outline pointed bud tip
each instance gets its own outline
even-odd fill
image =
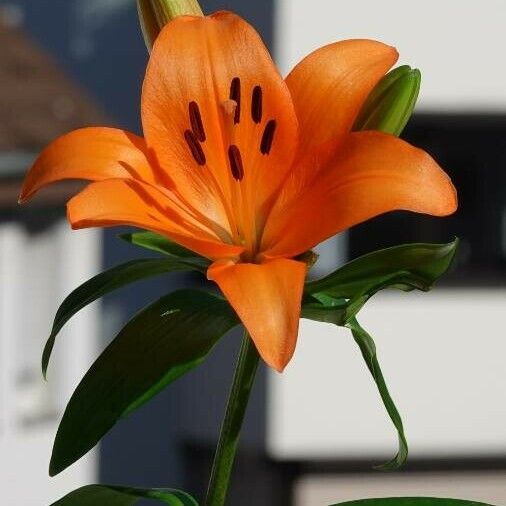
[[[373,90],[364,104],[354,126],[354,131],[367,130],[375,130],[397,136],[401,134],[415,107],[419,92],[421,80],[421,74],[419,69],[413,69],[406,64],[387,73]]]
[[[421,71],[417,68],[415,68],[411,70],[412,75],[416,78],[421,80]]]

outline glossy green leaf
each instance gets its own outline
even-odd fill
[[[401,134],[412,114],[418,98],[421,80],[421,72],[417,69],[412,69],[407,64],[390,71],[378,84],[369,96],[361,110],[353,127],[354,131],[367,130],[375,130],[397,136]]]
[[[89,485],[76,490],[70,493],[61,499],[52,504],[51,506],[134,506],[141,498],[152,499],[170,506],[198,506],[198,503],[188,494],[181,491],[169,489],[141,489],[115,486],[97,485]]]
[[[397,246],[373,252],[353,260],[322,279],[307,283],[305,287],[306,293],[318,298],[323,295],[337,299],[341,298],[352,299],[366,295],[370,297],[376,292],[385,288],[395,288],[407,291],[415,289],[428,291],[433,285],[449,268],[454,258],[458,245],[458,239],[448,244],[423,244],[419,243]]]
[[[210,293],[193,290],[181,290],[165,296],[136,315],[123,329],[92,366],[74,392],[68,404],[56,436],[50,467],[50,475],[58,474],[85,454],[112,428],[117,421],[142,405],[179,377],[200,364],[219,339],[240,322],[225,299]]]
[[[481,502],[469,501],[458,499],[437,498],[419,497],[399,497],[395,498],[389,498],[367,499],[351,501],[337,504],[332,506],[492,506]]]
[[[354,299],[337,299],[322,293],[313,295],[305,294],[303,301],[301,313],[301,317],[315,321],[333,324],[339,326],[345,326],[347,322],[357,314],[370,297],[367,295],[361,296]]]
[[[335,324],[333,325],[343,326],[349,318],[348,313],[348,309],[349,301],[345,299],[335,299],[331,297],[324,297],[322,301],[308,294],[305,294],[302,305],[301,316],[303,318],[321,322]]]
[[[405,435],[402,421],[398,411],[390,395],[377,358],[376,346],[371,336],[363,329],[355,318],[347,323],[348,328],[352,331],[353,336],[360,349],[367,366],[376,384],[382,400],[389,415],[398,433],[399,447],[397,455],[390,461],[380,466],[376,469],[388,471],[396,469],[403,465],[407,459],[408,453],[408,446]]]
[[[153,251],[167,255],[185,258],[199,259],[199,262],[203,265],[208,266],[210,261],[185,248],[163,236],[149,231],[143,231],[141,232],[128,233],[119,235],[119,238],[133,245],[138,246]]]
[[[191,259],[171,257],[159,259],[141,259],[128,262],[98,274],[81,285],[68,295],[60,306],[55,316],[51,332],[43,352],[42,361],[42,370],[45,378],[50,358],[55,342],[56,337],[68,320],[86,306],[103,296],[113,291],[140,280],[171,272],[189,270],[202,271],[202,266],[197,259]]]

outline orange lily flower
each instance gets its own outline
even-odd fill
[[[144,81],[141,107],[144,138],[114,128],[85,128],[60,137],[44,150],[26,177],[19,201],[26,200],[44,185],[67,178],[93,181],[68,202],[68,219],[74,229],[98,226],[131,225],[155,231],[213,261],[207,276],[216,282],[240,317],[264,360],[281,372],[292,357],[296,343],[306,265],[294,258],[335,234],[382,213],[394,210],[406,210],[440,216],[451,214],[456,208],[456,192],[449,178],[429,155],[397,138],[374,131],[352,133],[350,128],[371,90],[398,59],[396,49],[372,40],[347,40],[328,45],[310,54],[283,80],[257,32],[237,15],[224,11],[205,17],[184,16],[174,19],[161,32],[154,45]]]

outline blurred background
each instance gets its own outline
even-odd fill
[[[506,73],[503,67],[505,1],[431,0],[416,5],[398,0],[339,2],[332,0],[225,0],[201,1],[207,13],[224,7],[237,11],[258,28],[285,74],[304,55],[321,45],[343,38],[378,38],[399,48],[401,61],[421,69],[423,78],[420,104],[403,137],[430,152],[452,176],[460,196],[460,209],[452,218],[441,219],[396,213],[376,219],[322,245],[315,274],[321,275],[346,260],[380,247],[407,242],[449,242],[455,235],[461,238],[460,255],[452,273],[431,294],[384,293],[369,303],[360,320],[376,339],[384,373],[405,423],[412,456],[401,472],[380,475],[371,468],[396,453],[396,436],[357,348],[346,330],[303,321],[296,356],[282,376],[261,368],[248,412],[229,503],[234,505],[319,506],[363,497],[409,495],[453,496],[506,505],[506,342],[503,327],[506,302]],[[75,386],[97,355],[134,312],[168,290],[201,282],[192,276],[172,275],[124,289],[76,315],[61,334],[46,384],[40,374],[40,354],[58,305],[73,288],[99,271],[144,253],[116,239],[119,230],[70,232],[65,220],[65,201],[74,189],[73,184],[48,188],[26,207],[16,205],[21,180],[34,157],[50,141],[69,130],[88,125],[116,125],[140,133],[139,96],[147,55],[138,24],[134,0],[1,0],[0,5],[0,477],[5,505],[44,506],[82,484],[99,482],[182,488],[202,497],[239,344],[236,333],[225,337],[201,367],[185,376],[136,413],[117,425],[95,451],[53,480],[46,473],[57,423]]]

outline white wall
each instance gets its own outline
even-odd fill
[[[57,307],[68,293],[99,270],[101,262],[100,231],[72,232],[64,219],[42,233],[31,234],[21,225],[14,223],[0,223],[0,471],[3,503],[13,506],[38,506],[50,504],[73,489],[97,480],[98,460],[93,453],[54,479],[48,477],[48,466],[53,442],[60,417],[73,390],[97,354],[98,346],[98,313],[96,307],[84,310],[69,323],[59,336],[49,371],[49,383],[44,382],[40,370],[40,357]]]
[[[506,67],[504,63],[504,49],[506,45],[506,2],[502,0],[488,0],[480,2],[473,0],[427,0],[420,2],[401,0],[355,0],[351,1],[335,0],[279,0],[276,24],[276,45],[278,60],[285,73],[306,54],[317,47],[337,40],[349,38],[374,38],[396,46],[401,56],[400,62],[420,68],[423,76],[420,110],[451,110],[506,111]]]

